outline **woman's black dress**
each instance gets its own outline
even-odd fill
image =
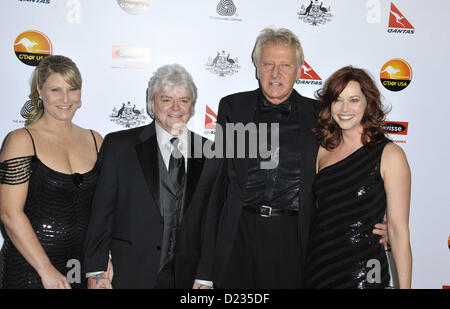
[[[83,261],[83,244],[89,220],[92,198],[96,187],[99,169],[97,162],[92,170],[83,174],[66,174],[55,171],[42,163],[37,156],[34,149],[35,155],[31,156],[10,159],[0,163],[0,184],[17,185],[29,181],[27,197],[24,210],[41,244],[54,267],[60,272],[67,277],[72,288],[86,288],[87,281],[81,269]],[[8,236],[2,223],[1,230],[4,241],[0,254],[0,288],[21,289],[29,288],[34,289],[43,287],[40,276],[16,248]],[[93,134],[96,149],[97,145]]]
[[[372,146],[365,145],[344,159],[319,171],[316,178],[313,188],[317,201],[317,207],[311,229],[306,272],[307,288],[354,288],[358,289],[375,288],[387,288],[390,282],[389,267],[383,246],[379,242],[380,237],[372,233],[375,223],[382,223],[386,208],[386,194],[383,180],[380,174],[380,163],[383,150],[388,140]]]

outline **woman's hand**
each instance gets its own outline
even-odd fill
[[[71,289],[71,287],[67,280],[67,278],[60,273],[53,265],[49,265],[45,270],[40,273],[41,280],[43,285],[45,289]]]

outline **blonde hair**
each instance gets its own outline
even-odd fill
[[[29,95],[31,102],[31,110],[23,116],[27,119],[25,125],[29,125],[42,117],[44,113],[44,107],[42,99],[40,97],[37,88],[41,89],[50,75],[57,73],[61,74],[65,81],[73,87],[81,90],[82,82],[81,75],[75,63],[70,58],[60,55],[51,55],[53,56],[48,56],[41,61],[35,70],[31,82],[31,91]]]
[[[304,62],[304,55],[302,47],[300,42],[297,36],[293,32],[288,29],[284,28],[276,29],[270,28],[266,28],[261,31],[259,36],[257,37],[254,49],[252,55],[252,59],[255,66],[258,67],[260,57],[262,49],[267,43],[278,44],[282,43],[287,46],[293,46],[296,50],[297,63],[300,68]]]

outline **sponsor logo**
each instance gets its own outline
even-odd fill
[[[131,128],[139,126],[145,123],[145,121],[147,118],[144,113],[144,109],[138,110],[135,104],[131,105],[129,100],[126,105],[124,102],[118,110],[115,106],[112,112],[109,116],[111,121],[118,125],[122,126],[126,128]]]
[[[301,9],[297,13],[299,19],[313,26],[316,26],[330,22],[333,15],[329,12],[331,12],[331,6],[325,7],[322,0],[319,4],[319,0],[310,0],[310,4],[305,7],[305,4],[302,4]]]
[[[321,86],[322,84],[322,80],[320,77],[309,64],[305,61],[302,67],[301,77],[300,80],[296,80],[296,84],[315,85]]]
[[[121,9],[130,14],[136,15],[145,13],[148,10],[151,0],[117,0],[117,2]]]
[[[232,0],[221,0],[217,6],[216,9],[216,11],[219,15],[224,16],[231,16],[235,15],[236,11],[236,7],[233,2]]]
[[[237,9],[233,1],[234,0],[220,0],[216,7],[216,13],[220,16],[210,16],[210,19],[220,20],[233,21],[242,21],[242,19],[238,18]]]
[[[385,133],[390,134],[403,135],[407,135],[408,131],[408,122],[400,122],[386,121],[384,122],[383,122],[382,126],[385,132]]]
[[[390,12],[389,19],[389,26],[388,33],[414,34],[415,33],[415,29],[411,24],[395,5],[391,2]]]
[[[233,75],[239,71],[240,67],[238,64],[238,58],[231,58],[229,53],[228,53],[223,50],[220,54],[218,51],[215,57],[209,57],[207,62],[205,66],[206,66],[206,70],[210,71],[211,73],[221,77],[225,77]]]
[[[20,34],[16,39],[14,43],[14,50],[16,55],[20,61],[27,65],[32,66],[37,66],[41,60],[47,56],[52,54],[53,50],[51,41],[46,35],[39,31],[35,30],[29,30]]]
[[[217,114],[207,105],[206,104],[205,121],[205,129],[204,133],[207,135],[212,135],[216,132],[215,131],[217,120]]]
[[[126,69],[131,70],[150,70],[150,67],[145,67],[138,65],[131,65],[126,62],[131,62],[135,63],[139,62],[144,63],[149,63],[151,60],[151,49],[149,48],[134,47],[128,46],[112,46],[112,58],[114,62],[112,68]]]
[[[410,83],[412,79],[412,69],[408,62],[402,59],[393,59],[385,63],[382,68],[380,74],[380,79],[383,86],[387,89],[391,91],[400,91],[405,89]]]
[[[28,2],[35,3],[46,4],[50,4],[50,0],[17,0],[20,2]]]

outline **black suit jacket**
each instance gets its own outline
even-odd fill
[[[209,199],[202,255],[197,278],[213,280],[215,285],[220,287],[227,265],[237,232],[240,219],[248,173],[248,159],[230,158],[232,159],[208,159],[203,172],[201,182],[205,181],[214,182]],[[302,147],[301,159],[302,185],[300,192],[299,227],[299,250],[301,256],[299,277],[303,284],[303,267],[306,254],[311,214],[313,207],[312,185],[315,175],[316,158],[318,149],[318,144],[311,130],[316,124],[315,110],[316,106],[316,101],[302,96],[294,90],[296,99],[299,104],[299,114],[301,130],[300,136]],[[234,94],[223,98],[220,102],[217,123],[224,128],[226,123],[241,123],[245,125],[253,121],[257,105],[259,90]]]
[[[163,233],[163,220],[160,212],[159,199],[159,187],[158,146],[154,123],[143,127],[111,133],[105,137],[100,156],[102,165],[98,184],[93,202],[90,220],[85,245],[84,271],[88,272],[107,270],[108,252],[111,251],[114,270],[113,288],[153,288],[159,270]],[[175,288],[191,288],[194,282],[197,263],[200,255],[201,229],[204,217],[201,203],[191,208],[190,203],[203,167],[204,158],[188,158],[186,182],[184,197],[183,214],[178,230],[175,257]],[[191,132],[188,136],[192,146],[195,135],[204,143],[205,139]]]

